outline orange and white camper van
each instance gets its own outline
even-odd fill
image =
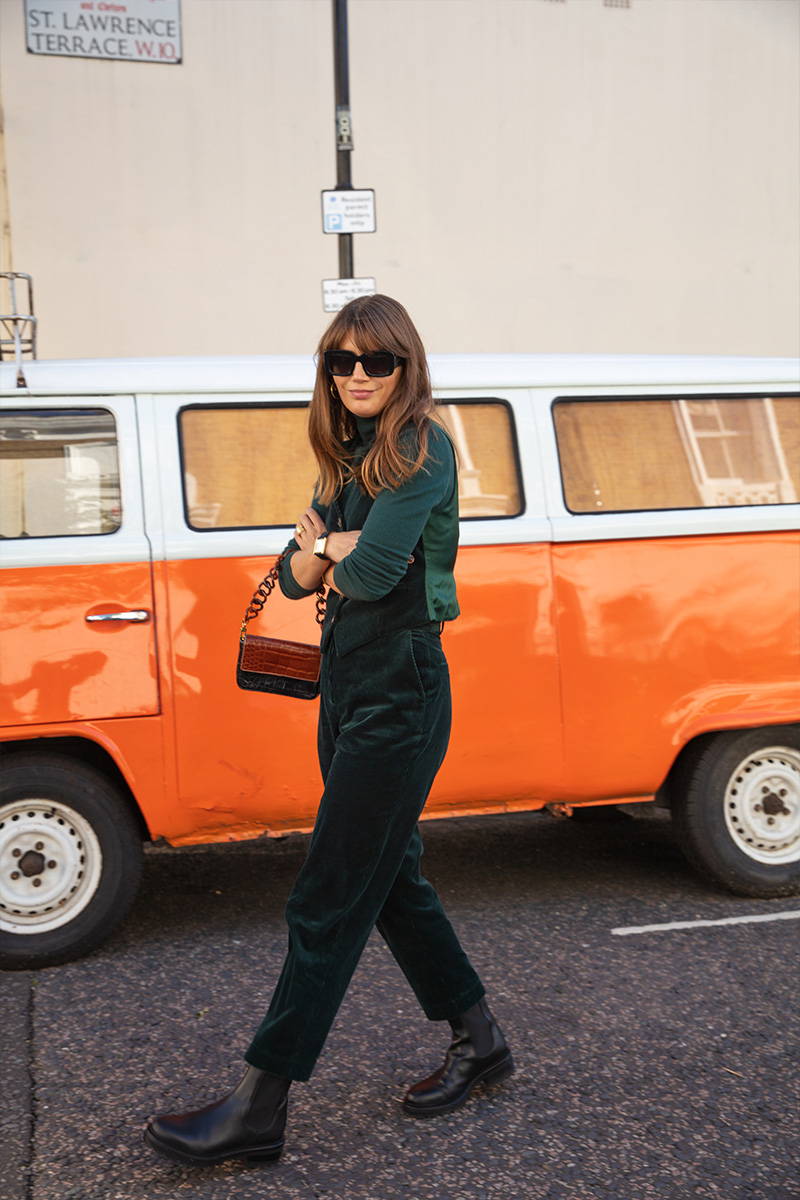
[[[460,455],[461,537],[457,574],[462,616],[444,631],[454,687],[454,733],[425,817],[656,800],[671,808],[686,854],[713,880],[745,895],[778,896],[800,890],[800,367],[795,359],[483,355],[431,357],[435,391]],[[125,914],[136,894],[144,843],[160,838],[175,846],[309,830],[320,790],[314,751],[315,703],[237,690],[234,671],[241,612],[308,501],[315,473],[304,430],[314,368],[307,358],[259,358],[30,362],[20,382],[13,364],[0,365],[0,552],[4,566],[0,664],[0,951],[4,967],[44,965],[74,957],[99,944]],[[313,604],[273,598],[257,631],[306,641],[314,636]]]

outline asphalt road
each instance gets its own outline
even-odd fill
[[[206,1200],[596,1200],[790,1200],[800,1197],[798,979],[798,919],[618,936],[615,927],[800,910],[800,898],[766,902],[736,898],[705,884],[684,865],[663,815],[650,811],[585,824],[529,814],[427,823],[425,863],[480,974],[516,1056],[517,1073],[450,1116],[423,1122],[404,1116],[397,1102],[405,1086],[437,1066],[448,1039],[447,1025],[427,1022],[380,938],[371,939],[311,1082],[292,1087],[286,1149],[279,1164],[257,1167],[231,1164],[198,1171],[171,1165],[141,1144],[142,1127],[150,1113],[198,1107],[231,1088],[241,1073],[240,1056],[267,1003],[285,948],[282,906],[303,856],[305,839],[148,852],[143,889],[133,914],[111,942],[88,959],[43,971],[1,975],[3,1051],[1,1200],[153,1200],[182,1196]]]

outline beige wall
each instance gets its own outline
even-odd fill
[[[800,353],[800,104],[798,0],[632,0],[629,9],[594,0],[350,0],[351,86],[355,144],[353,183],[377,191],[378,233],[354,238],[356,270],[408,304],[431,350],[696,352],[790,354]],[[34,274],[42,356],[310,351],[324,325],[320,279],[337,275],[337,239],[321,234],[319,190],[335,184],[330,0],[182,0],[184,64],[167,66],[35,56],[25,51],[22,0],[0,0],[0,96],[4,108],[14,269]]]

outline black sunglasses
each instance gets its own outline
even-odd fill
[[[366,374],[371,377],[386,377],[391,375],[397,366],[405,362],[404,358],[391,352],[380,350],[373,351],[358,355],[351,351],[339,350],[326,350],[324,354],[324,364],[327,371],[334,376],[351,376],[357,362],[361,363]]]

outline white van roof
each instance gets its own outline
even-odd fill
[[[731,356],[540,354],[441,354],[428,357],[435,389],[554,386],[565,387],[664,386],[698,384],[775,384],[800,386],[800,358],[778,358]],[[314,381],[314,362],[310,356],[228,356],[50,360],[25,361],[24,370],[28,388],[16,388],[16,365],[7,361],[0,364],[0,393],[6,396],[101,395],[124,393],[203,393],[276,391],[309,393]]]

